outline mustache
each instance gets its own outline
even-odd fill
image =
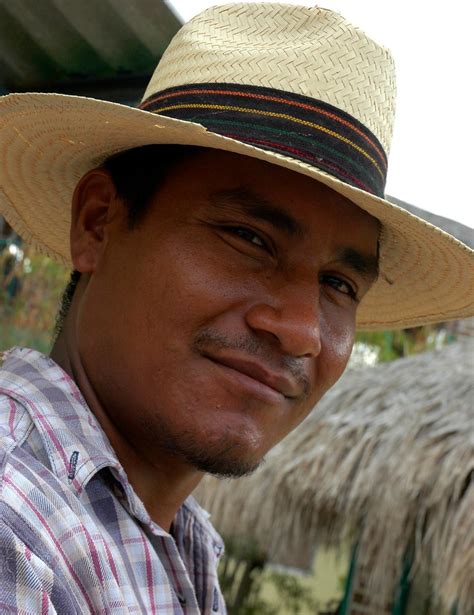
[[[210,349],[221,350],[234,350],[241,351],[252,357],[262,360],[268,367],[287,370],[298,383],[301,387],[302,391],[301,400],[307,399],[311,395],[312,386],[304,365],[305,359],[284,355],[277,355],[274,350],[264,341],[259,339],[254,336],[240,336],[231,339],[219,332],[206,328],[196,334],[192,345],[193,351],[203,354]]]

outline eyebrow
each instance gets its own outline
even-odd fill
[[[362,253],[356,249],[344,247],[339,249],[335,260],[346,266],[372,283],[379,277],[379,244],[377,241],[377,256]]]
[[[304,234],[304,229],[296,219],[275,204],[261,196],[246,188],[242,187],[237,189],[222,190],[211,193],[210,198],[210,203],[213,207],[221,209],[223,206],[228,208],[237,207],[242,212],[255,220],[268,222],[275,228],[283,232],[292,237],[302,237]]]
[[[233,189],[221,190],[210,193],[209,203],[217,210],[224,208],[232,209],[237,208],[245,214],[257,220],[269,222],[277,229],[292,237],[301,237],[305,236],[305,230],[296,219],[275,204],[245,187],[241,187]],[[379,245],[377,241],[377,255],[365,254],[356,249],[348,247],[341,247],[337,252],[335,261],[339,262],[364,278],[371,284],[379,277]]]

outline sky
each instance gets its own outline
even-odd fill
[[[467,0],[452,0],[448,2],[420,0],[321,0],[320,6],[338,11],[374,39],[390,49],[395,59],[397,74],[397,114],[390,156],[386,193],[429,211],[474,227],[474,195],[470,186],[474,173],[474,131],[472,119],[474,105],[473,70],[474,50],[472,28],[474,9]],[[187,20],[208,6],[222,3],[226,0],[168,0],[182,20]],[[315,6],[318,2],[303,0],[293,2],[286,3]]]

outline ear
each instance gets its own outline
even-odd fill
[[[108,226],[117,213],[117,199],[115,186],[108,171],[98,168],[90,171],[84,175],[77,185],[73,195],[70,236],[71,256],[74,268],[82,273],[89,273],[94,272],[107,244],[109,232]]]

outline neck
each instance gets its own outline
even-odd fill
[[[145,456],[130,443],[114,422],[113,408],[105,408],[96,394],[81,360],[75,329],[78,307],[78,298],[76,294],[62,330],[51,351],[51,358],[74,380],[82,394],[90,410],[94,414],[109,440],[118,458],[126,473],[130,483],[143,502],[152,520],[168,532],[178,510],[184,501],[195,488],[202,478],[202,473],[189,466],[184,460],[166,451],[153,451],[153,459]]]

